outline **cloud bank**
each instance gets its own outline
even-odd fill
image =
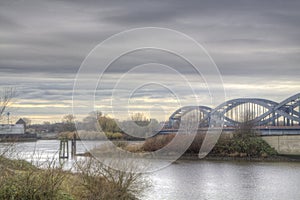
[[[268,98],[275,101],[280,101],[291,95],[300,91],[299,77],[300,49],[300,1],[269,0],[259,1],[199,1],[195,0],[187,1],[101,1],[83,1],[61,0],[53,1],[43,0],[39,1],[35,0],[23,1],[0,1],[0,80],[1,86],[12,86],[17,88],[19,94],[15,106],[12,110],[14,115],[32,117],[36,122],[45,120],[59,121],[58,117],[72,112],[72,91],[75,76],[82,62],[88,53],[98,44],[112,35],[128,29],[149,26],[170,28],[184,33],[192,37],[206,48],[217,65],[223,78],[227,99],[242,97],[253,97]],[[108,83],[116,76],[137,63],[154,61],[162,63],[167,63],[187,76],[193,76],[193,71],[183,62],[173,56],[155,51],[142,51],[126,56],[107,71],[107,91],[112,86]],[[165,92],[157,89],[149,95],[146,90],[139,93],[139,99],[162,99]],[[199,82],[198,92],[199,96],[206,94],[203,80],[194,80]],[[162,79],[167,77],[172,79],[172,75],[162,74],[158,71],[155,76]],[[202,104],[210,104],[209,100],[205,97]],[[111,98],[103,93],[102,99]],[[139,74],[141,79],[148,73]],[[186,95],[183,87],[181,95]],[[179,88],[181,83],[174,82]]]

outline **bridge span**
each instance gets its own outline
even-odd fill
[[[276,127],[272,126],[269,127],[264,126],[260,127],[255,127],[257,134],[257,135],[261,136],[263,140],[264,140],[280,154],[283,155],[293,155],[300,156],[300,126],[280,126]],[[224,127],[222,131],[223,134],[229,134],[231,137],[235,129],[235,127]],[[159,134],[176,134],[178,130],[176,129],[164,129],[159,132]],[[197,134],[206,134],[208,128],[199,128],[197,132],[199,133]]]
[[[262,126],[258,127],[254,127],[254,131],[255,129],[257,133],[257,135],[261,136],[265,136],[292,135],[300,135],[300,126],[276,126]],[[168,134],[177,133],[178,131],[178,129],[169,129],[165,128],[161,130],[160,129],[159,134]],[[222,130],[223,133],[229,133],[227,134],[233,133],[236,128],[237,127],[223,127]],[[201,127],[203,128],[198,128],[197,132],[200,133],[206,133],[206,132],[208,129],[208,127]]]
[[[164,134],[177,133],[180,126],[181,120],[184,116],[186,120],[192,117],[194,121],[195,117],[199,123],[197,133],[206,133],[208,128],[217,128],[216,125],[212,119],[216,119],[216,117],[222,121],[222,132],[225,133],[232,134],[235,129],[245,122],[250,122],[258,134],[267,142],[276,149],[279,154],[300,155],[300,92],[290,97],[279,103],[267,99],[255,98],[240,98],[227,101],[214,108],[212,108],[205,106],[186,106],[178,109],[169,117],[169,121],[165,127],[158,134]]]
[[[205,106],[185,106],[175,111],[169,118],[168,128],[178,128],[180,124],[182,117],[189,117],[197,118],[200,127],[214,126],[214,122],[210,119],[217,117],[224,122],[224,127],[235,127],[246,121],[251,121],[253,125],[259,127],[264,126],[268,127],[272,126],[277,127],[284,126],[282,127],[293,126],[300,126],[300,92],[290,97],[279,103],[267,99],[253,98],[243,98],[233,99],[225,102],[214,108],[212,108]]]

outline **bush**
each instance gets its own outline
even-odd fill
[[[144,179],[143,175],[138,173],[133,173],[133,166],[126,167],[127,172],[115,170],[111,168],[92,158],[88,158],[90,159],[80,162],[76,162],[76,168],[79,173],[78,175],[79,177],[77,188],[81,188],[76,190],[75,196],[80,199],[87,200],[117,199],[124,200],[137,199],[137,196],[141,196],[142,192],[148,187],[148,181]]]
[[[276,150],[268,145],[262,138],[258,137],[234,137],[234,138],[227,140],[219,140],[216,145],[213,149],[210,155],[227,155],[237,153],[241,154],[239,153],[245,154],[249,157],[259,157],[263,155],[265,155],[272,156],[277,154]]]
[[[108,139],[111,140],[119,140],[123,138],[123,134],[122,133],[118,133],[117,131],[117,133],[107,132],[105,134]]]

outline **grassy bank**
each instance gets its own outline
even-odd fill
[[[36,200],[79,200],[83,199],[90,200],[113,199],[137,199],[148,185],[147,180],[140,174],[118,171],[114,170],[91,158],[81,162],[78,162],[73,166],[76,173],[69,171],[63,170],[63,165],[57,166],[54,161],[50,160],[44,163],[42,169],[22,160],[12,160],[7,158],[2,155],[0,158],[0,199],[13,200],[21,200],[25,199]]]
[[[273,148],[266,142],[260,137],[256,137],[252,136],[254,137],[234,137],[230,139],[225,139],[218,141],[216,145],[210,153],[209,155],[214,156],[220,156],[239,157],[249,157],[260,158],[273,157],[277,155],[277,151]]]
[[[209,152],[205,159],[210,160],[240,160],[263,161],[297,161],[297,159],[290,158],[281,156],[277,154],[276,150],[272,147],[260,137],[246,135],[236,135],[232,137],[228,135],[221,135],[216,144],[213,144],[214,148]],[[171,155],[175,155],[180,152],[184,151],[184,153],[180,159],[199,160],[198,155],[204,140],[206,134],[199,134],[194,137],[193,135],[181,135],[170,134],[166,135],[159,135],[149,138],[142,142],[132,143],[124,141],[117,141],[113,142],[116,147],[135,153],[138,156],[151,157],[151,153],[162,149],[167,146],[168,151],[164,151],[166,158]],[[111,149],[111,145],[102,145],[102,146],[92,150],[88,155],[98,155],[108,156],[114,153]],[[186,149],[182,149],[182,146],[186,146]],[[165,156],[162,153],[161,156]]]
[[[210,158],[239,158],[254,159],[258,160],[274,158],[277,157],[277,153],[275,149],[271,147],[263,140],[259,137],[251,136],[243,137],[245,136],[239,136],[229,137],[225,135],[222,135],[214,146],[214,147],[207,157]],[[178,137],[175,143],[170,141],[174,140],[175,134],[169,134],[167,135],[159,135],[148,139],[142,144],[138,145],[130,144],[127,146],[121,148],[134,152],[151,152],[159,150],[167,145],[170,153],[178,151],[179,147],[186,144],[186,142],[190,141],[192,136],[186,135],[176,136]],[[183,155],[183,157],[198,157],[198,154],[203,142],[205,135],[198,134],[193,140]]]

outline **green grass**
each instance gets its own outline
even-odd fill
[[[269,146],[269,144],[264,141],[261,137],[249,136],[236,136],[231,138],[223,136],[221,136],[211,152],[210,151],[209,156],[224,156],[241,155],[251,157],[264,157],[278,155],[275,149]],[[141,147],[140,151],[144,151],[149,152],[158,150],[169,144],[176,135],[171,134],[169,135],[160,135],[147,139]],[[185,152],[185,154],[198,154],[204,139],[204,135],[198,134],[193,140],[191,144]],[[177,144],[172,144],[173,148],[168,148],[172,151],[176,151],[176,148],[180,147],[184,142],[189,140],[188,135],[181,135],[179,140]]]
[[[222,155],[243,154],[248,156],[249,157],[273,156],[278,154],[274,148],[273,148],[260,137],[234,137],[234,138],[227,140],[220,140],[213,149],[211,153],[210,154],[218,155]]]

